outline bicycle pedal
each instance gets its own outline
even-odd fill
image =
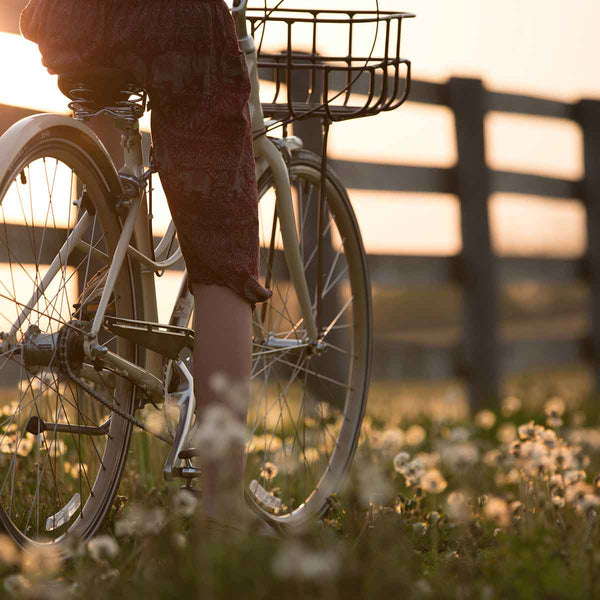
[[[192,458],[201,456],[201,452],[197,449],[193,448],[189,448],[187,449],[181,450],[178,456],[179,459],[186,460],[192,459]]]
[[[175,477],[177,477],[188,480],[197,478],[201,476],[201,470],[194,467],[188,466],[182,467],[175,467],[172,472]]]

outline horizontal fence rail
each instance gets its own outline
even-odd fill
[[[536,97],[487,91],[480,80],[453,78],[447,83],[413,81],[408,101],[449,107],[455,116],[459,160],[455,167],[443,168],[368,163],[349,160],[332,160],[331,165],[348,188],[365,190],[455,194],[460,199],[463,251],[457,256],[437,257],[370,254],[368,258],[373,285],[387,287],[458,285],[462,291],[464,303],[464,328],[448,336],[444,343],[413,340],[402,334],[395,338],[379,336],[376,341],[374,377],[437,377],[462,376],[467,381],[472,409],[492,405],[498,398],[501,375],[531,365],[553,365],[585,359],[590,362],[600,377],[600,239],[597,234],[600,226],[600,101],[588,100],[572,104]],[[496,257],[491,250],[487,199],[494,192],[520,193],[582,202],[587,210],[589,247],[587,254],[579,259]],[[484,162],[484,116],[491,111],[574,120],[583,128],[585,148],[585,177],[580,181],[489,169]],[[501,285],[525,280],[563,283],[583,280],[590,287],[592,298],[589,322],[577,338],[529,340],[510,340],[500,330],[497,304]],[[294,130],[311,150],[319,151],[321,128],[318,122],[308,120],[297,123]],[[18,120],[35,112],[12,106],[0,105],[0,134]],[[151,141],[145,133],[144,142],[146,155]],[[14,225],[14,237],[19,238],[19,225]],[[58,232],[53,247],[61,242]],[[269,73],[261,73],[264,79],[269,80]]]

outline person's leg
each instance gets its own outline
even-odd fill
[[[226,286],[194,284],[194,329],[196,333],[193,354],[194,391],[197,405],[197,419],[201,425],[209,409],[227,402],[231,418],[245,425],[248,402],[251,361],[251,311],[249,302]],[[230,517],[232,511],[241,516],[243,499],[242,487],[243,477],[244,444],[238,437],[224,440],[228,449],[221,454],[202,453],[200,460],[202,475],[203,508],[206,514],[212,517]],[[233,403],[224,398],[223,391],[214,388],[214,375],[223,376],[224,380],[237,392]]]

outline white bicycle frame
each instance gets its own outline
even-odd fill
[[[84,349],[91,362],[99,360],[124,375],[145,392],[149,400],[157,403],[165,399],[165,386],[162,380],[163,356],[147,350],[145,364],[138,365],[124,359],[98,344],[98,334],[104,323],[106,310],[124,260],[135,260],[141,264],[141,293],[145,322],[158,324],[158,315],[154,274],[171,266],[182,256],[179,249],[167,259],[166,255],[176,233],[172,221],[155,251],[156,260],[152,260],[152,241],[148,234],[148,210],[146,198],[146,177],[142,149],[142,141],[138,121],[120,122],[124,165],[117,174],[106,150],[95,134],[85,124],[66,116],[45,114],[26,118],[11,127],[0,139],[0,196],[11,183],[2,178],[20,158],[21,149],[43,131],[50,135],[53,127],[77,129],[83,149],[101,163],[107,176],[107,191],[117,197],[122,196],[121,177],[140,182],[139,193],[122,204],[123,228],[112,259],[103,291]],[[297,341],[297,345],[317,344],[319,335],[313,313],[301,256],[288,169],[280,149],[266,136],[264,118],[260,99],[256,49],[253,38],[248,34],[245,17],[247,0],[237,0],[232,10],[238,32],[240,46],[246,57],[252,88],[250,103],[257,179],[270,168],[273,174],[278,214],[286,261],[299,303],[308,339]],[[92,216],[84,212],[47,271],[37,290],[23,307],[8,336],[4,336],[2,345],[15,343],[16,333],[65,263],[70,252],[79,246],[86,251],[93,251],[81,238]],[[170,318],[170,325],[187,327],[194,307],[185,276]],[[302,143],[296,138],[286,138],[286,143],[290,151],[300,148]],[[279,348],[275,338],[265,342]],[[287,346],[296,341],[285,340]]]

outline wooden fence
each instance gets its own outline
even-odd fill
[[[369,255],[369,264],[374,286],[404,288],[415,284],[458,285],[464,290],[464,329],[460,343],[443,346],[391,342],[376,338],[374,377],[399,379],[408,376],[428,376],[433,370],[436,376],[460,376],[467,381],[472,409],[493,405],[498,396],[501,375],[528,366],[528,358],[539,343],[534,340],[502,344],[498,340],[500,284],[522,280],[557,282],[586,281],[590,288],[590,333],[582,338],[543,340],[543,353],[548,364],[567,363],[584,359],[591,363],[600,382],[600,237],[596,232],[600,231],[600,158],[600,100],[586,100],[573,104],[534,97],[487,91],[479,79],[452,78],[446,85],[413,80],[410,101],[451,108],[455,119],[459,163],[453,169],[366,163],[348,160],[331,162],[348,188],[376,191],[393,191],[455,194],[460,199],[463,248],[459,255],[442,257]],[[495,257],[491,248],[488,209],[488,199],[493,192],[521,193],[582,202],[587,212],[588,250],[583,258],[570,260],[543,258]],[[495,111],[573,120],[581,126],[584,138],[585,178],[577,181],[489,169],[485,162],[484,116],[490,111]],[[308,147],[318,150],[320,142],[320,125],[307,120],[296,128]],[[31,114],[29,110],[0,105],[0,134],[18,119]]]

